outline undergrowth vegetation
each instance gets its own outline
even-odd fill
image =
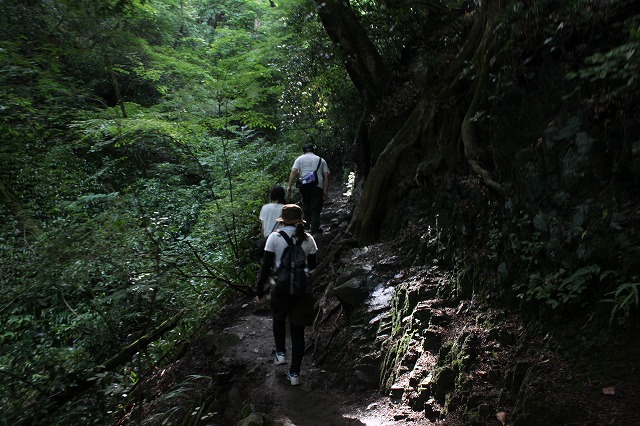
[[[362,101],[345,68],[350,54],[335,47],[325,33],[315,4],[295,0],[245,2],[237,0],[150,0],[42,1],[4,0],[0,6],[0,241],[0,424],[107,424],[140,406],[136,386],[162,364],[173,360],[226,302],[249,294],[259,265],[251,256],[260,231],[258,212],[273,185],[284,184],[303,143],[313,142],[330,161],[333,176],[349,176],[351,188],[360,192],[362,182],[352,174],[354,150],[373,163],[385,149],[401,119],[453,61],[471,27],[480,2],[448,1],[424,3],[377,1],[352,2],[356,15],[393,77],[376,111],[362,111]],[[567,109],[585,108],[604,122],[605,131],[621,132],[637,93],[640,39],[640,19],[635,14],[623,18],[620,31],[607,32],[608,12],[625,14],[613,1],[573,0],[558,7],[557,1],[496,1],[496,53],[483,64],[464,63],[455,77],[456,104],[468,97],[480,68],[487,68],[486,86],[476,92],[483,101],[469,120],[485,139],[480,158],[499,180],[511,177],[515,152],[537,143],[544,113],[527,109],[527,91],[546,78],[555,85],[541,87],[547,92],[570,87],[563,97]],[[513,214],[506,226],[496,206],[481,232],[471,229],[484,205],[452,206],[450,217],[429,234],[423,260],[439,259],[450,275],[450,296],[491,290],[502,301],[506,295],[539,311],[568,313],[594,305],[604,309],[611,325],[627,326],[638,312],[640,278],[621,251],[612,263],[584,255],[579,262],[548,262],[550,229],[536,226],[534,212]],[[391,168],[379,193],[387,193],[398,178],[403,182],[397,198],[420,186],[420,162],[431,154],[451,166],[433,169],[427,182],[438,182],[445,173],[470,175],[458,132],[441,131],[435,120],[430,132],[416,131],[397,163],[409,166],[396,176]],[[184,407],[207,420],[210,377],[193,376],[165,397],[190,400]],[[557,251],[583,250],[614,222],[605,215],[594,228],[585,222],[568,229]],[[562,55],[566,68],[538,77],[534,66]],[[372,218],[398,216],[395,203],[368,205]],[[479,253],[463,253],[461,240],[480,234],[483,239]],[[601,42],[592,50],[581,41],[581,35],[595,33]],[[430,137],[442,142],[434,152],[417,152]],[[518,274],[508,276],[505,255]],[[626,197],[637,196],[637,185],[631,184]],[[497,117],[518,124],[499,127]],[[167,423],[184,413],[167,412]],[[495,284],[502,271],[509,281]],[[498,146],[500,138],[515,142]],[[611,169],[624,170],[622,160]],[[461,252],[447,252],[449,244]]]
[[[313,49],[298,42],[303,33],[317,33],[322,27],[299,16],[294,2],[274,9],[268,2],[243,2],[106,0],[80,3],[61,0],[48,2],[3,1],[0,78],[2,146],[0,150],[0,259],[0,320],[4,326],[0,336],[0,424],[106,424],[134,405],[136,384],[163,362],[171,361],[225,302],[250,293],[258,266],[252,255],[260,231],[258,212],[273,185],[285,184],[293,160],[308,139],[322,145],[324,152],[344,152],[349,135],[348,116],[337,115],[334,104],[355,105],[342,67],[324,57],[322,73],[314,50],[329,44],[320,37]],[[329,122],[342,124],[329,134]],[[304,31],[292,34],[287,26],[295,26]]]

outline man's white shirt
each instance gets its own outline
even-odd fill
[[[300,170],[300,177],[307,175],[307,174],[315,171],[318,166],[318,162],[321,158],[321,163],[319,168],[317,172],[318,178],[318,186],[323,188],[324,182],[324,173],[330,173],[328,166],[325,160],[310,151],[296,158],[292,168]]]

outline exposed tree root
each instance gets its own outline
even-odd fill
[[[366,183],[360,204],[356,213],[356,232],[361,243],[367,244],[376,240],[378,234],[380,221],[387,208],[388,194],[391,179],[398,166],[399,161],[407,148],[415,144],[422,132],[434,117],[435,109],[433,105],[428,105],[424,99],[415,108],[402,127],[387,145],[376,162]]]
[[[461,125],[461,137],[463,142],[465,157],[472,170],[477,173],[488,187],[500,193],[504,193],[504,186],[492,178],[491,173],[480,164],[479,157],[479,146],[475,129],[475,117],[478,112],[481,99],[486,91],[489,73],[489,56],[492,51],[494,27],[493,22],[489,16],[489,13],[484,13],[484,31],[482,31],[482,40],[478,43],[472,63],[479,67],[476,76],[472,99]]]
[[[366,179],[360,202],[356,207],[353,221],[349,228],[363,245],[377,241],[383,219],[388,213],[389,191],[397,189],[392,187],[392,178],[402,165],[400,161],[419,140],[426,137],[437,146],[436,153],[430,158],[423,158],[416,171],[414,182],[420,186],[427,181],[431,171],[445,165],[445,163],[454,164],[459,159],[446,157],[455,154],[455,149],[451,149],[450,145],[462,143],[464,159],[472,171],[479,176],[487,187],[501,194],[505,192],[504,185],[493,177],[491,171],[482,165],[480,144],[476,131],[476,117],[481,110],[489,78],[490,60],[495,51],[495,27],[494,18],[503,7],[502,2],[495,1],[482,7],[457,58],[442,78],[451,82],[436,98],[444,101],[429,100],[425,97],[421,100],[400,129],[388,143],[372,167]],[[472,87],[460,89],[459,84],[468,84],[469,80],[462,77],[464,69],[472,66],[476,73],[472,81]],[[472,94],[462,99],[456,99],[459,92]],[[438,131],[437,126],[443,126],[451,131]],[[459,128],[453,129],[447,125],[447,120]],[[429,135],[429,129],[435,129],[434,135]],[[451,109],[452,104],[457,106]]]

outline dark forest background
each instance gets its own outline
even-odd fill
[[[292,162],[306,142],[315,143],[330,165],[335,185],[344,185],[355,175],[349,233],[362,246],[390,238],[418,218],[429,220],[414,243],[416,259],[436,258],[451,274],[443,294],[480,294],[538,321],[577,320],[593,337],[637,325],[639,249],[640,117],[639,89],[640,7],[633,1],[583,0],[565,1],[373,1],[99,0],[5,0],[0,3],[0,324],[0,424],[56,424],[79,417],[92,424],[107,424],[119,416],[133,388],[156,367],[177,358],[206,321],[230,301],[249,294],[259,267],[251,252],[259,235],[258,212],[273,185],[286,183]],[[99,409],[88,408],[77,397],[88,389],[99,389]]]

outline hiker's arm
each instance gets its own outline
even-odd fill
[[[264,286],[268,279],[270,275],[272,268],[274,264],[275,256],[275,252],[265,251],[263,257],[262,266],[260,272],[259,278],[255,288],[255,293],[258,297],[262,297],[264,294]]]
[[[288,182],[288,188],[287,190],[289,198],[291,196],[292,184],[294,180],[300,172],[300,170],[296,168],[293,168],[290,174]]]
[[[317,266],[317,258],[316,253],[312,253],[314,254],[309,254],[307,257],[307,265],[310,271],[316,268]]]

